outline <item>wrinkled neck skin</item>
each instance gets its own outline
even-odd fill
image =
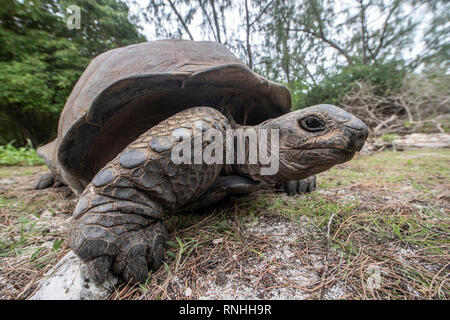
[[[335,164],[330,164],[315,166],[316,161],[310,161],[312,157],[301,150],[285,150],[287,143],[286,138],[280,132],[279,139],[279,157],[269,157],[273,163],[276,160],[278,169],[276,174],[267,175],[261,174],[261,167],[269,168],[272,164],[264,165],[259,164],[249,164],[249,156],[252,151],[247,141],[245,144],[245,164],[238,164],[238,157],[237,138],[234,139],[234,160],[233,164],[227,164],[224,169],[225,175],[241,175],[250,178],[255,181],[271,184],[278,184],[283,182],[306,178],[317,173],[327,170]],[[258,129],[271,129],[263,124],[256,126],[244,126],[236,124],[232,125],[234,130],[242,129],[246,137],[249,130],[258,132]],[[267,148],[269,156],[272,149],[270,130],[268,130]],[[306,160],[301,162],[296,159],[300,157]],[[298,154],[305,153],[303,156]],[[259,153],[258,160],[259,162]]]
[[[278,170],[275,174],[267,175],[261,174],[261,168],[270,166],[271,165],[249,164],[249,155],[251,151],[247,142],[245,145],[245,164],[238,164],[237,159],[237,144],[235,138],[234,145],[235,155],[233,164],[226,165],[224,171],[226,175],[235,174],[244,176],[260,182],[271,184],[277,184],[289,181],[303,179],[315,174],[326,171],[335,165],[349,161],[355,155],[355,151],[345,151],[337,149],[333,147],[328,147],[327,143],[331,141],[336,145],[336,140],[342,139],[342,135],[338,133],[321,137],[322,141],[315,141],[314,145],[320,144],[311,148],[311,137],[295,134],[297,128],[291,128],[274,119],[265,122],[257,126],[246,126],[234,125],[234,129],[243,129],[245,132],[251,129],[268,129],[267,150],[272,150],[270,129],[279,129],[279,147],[278,157],[271,158],[271,161],[277,161]]]
[[[245,147],[244,151],[245,155],[245,164],[238,164],[238,153],[237,140],[236,135],[233,140],[233,153],[234,155],[232,164],[226,164],[223,170],[225,175],[241,175],[252,179],[256,181],[263,181],[259,179],[255,169],[258,168],[252,168],[256,165],[248,165],[249,159],[249,144],[245,142]],[[237,124],[233,119],[231,123],[233,130],[243,130],[244,134],[252,129],[258,129],[259,126],[246,126]]]

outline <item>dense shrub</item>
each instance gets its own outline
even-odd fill
[[[3,0],[0,10],[0,145],[16,140],[15,145],[25,145],[29,138],[35,146],[49,142],[55,136],[59,114],[75,83],[91,59],[100,53],[109,49],[145,41],[135,25],[129,21],[127,4],[120,0],[100,0],[96,1],[84,0],[31,0],[25,1]],[[64,9],[70,5],[78,5],[81,9],[81,30],[67,28],[65,16],[71,14]]]
[[[305,92],[304,87],[300,86],[295,87],[291,87],[293,98],[293,109],[297,109],[323,103],[338,105],[342,99],[354,86],[355,82],[363,82],[368,83],[374,86],[376,94],[382,96],[401,87],[406,73],[399,63],[390,62],[376,66],[370,65],[353,65],[340,68],[337,72],[326,76],[320,83],[313,85]]]

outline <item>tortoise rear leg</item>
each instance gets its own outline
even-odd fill
[[[34,189],[39,190],[45,189],[47,188],[54,187],[59,188],[57,187],[65,186],[64,185],[55,174],[50,172],[51,173],[47,173],[40,175],[34,186]]]

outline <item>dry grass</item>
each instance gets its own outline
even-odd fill
[[[395,152],[384,152],[371,156],[360,156],[354,160],[318,176],[320,191],[301,197],[288,197],[284,195],[262,192],[242,198],[235,198],[195,213],[171,217],[167,222],[170,237],[164,267],[150,274],[146,284],[135,286],[120,284],[109,299],[219,299],[223,298],[290,299],[448,299],[450,295],[449,264],[450,154],[449,150]],[[67,198],[67,188],[44,191],[30,191],[29,184],[37,175],[12,176],[17,185],[0,185],[0,226],[2,243],[8,241],[8,246],[3,246],[0,258],[0,297],[4,299],[27,298],[34,289],[36,282],[67,250],[64,243],[59,248],[57,239],[64,239],[66,230],[62,227],[66,222],[77,199]]]
[[[66,234],[66,224],[75,204],[76,200],[71,194],[67,187],[40,191],[36,191],[32,189],[33,184],[41,172],[45,172],[45,167],[0,167],[0,299],[16,299],[26,297],[36,286],[39,279],[69,250],[64,242]]]

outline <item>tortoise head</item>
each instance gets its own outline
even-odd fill
[[[268,129],[279,129],[279,171],[275,176],[264,179],[273,182],[287,181],[305,178],[309,176],[326,170],[337,164],[350,160],[356,152],[361,150],[368,135],[368,128],[362,121],[353,115],[337,107],[331,105],[321,104],[292,112],[265,122],[260,125]]]

